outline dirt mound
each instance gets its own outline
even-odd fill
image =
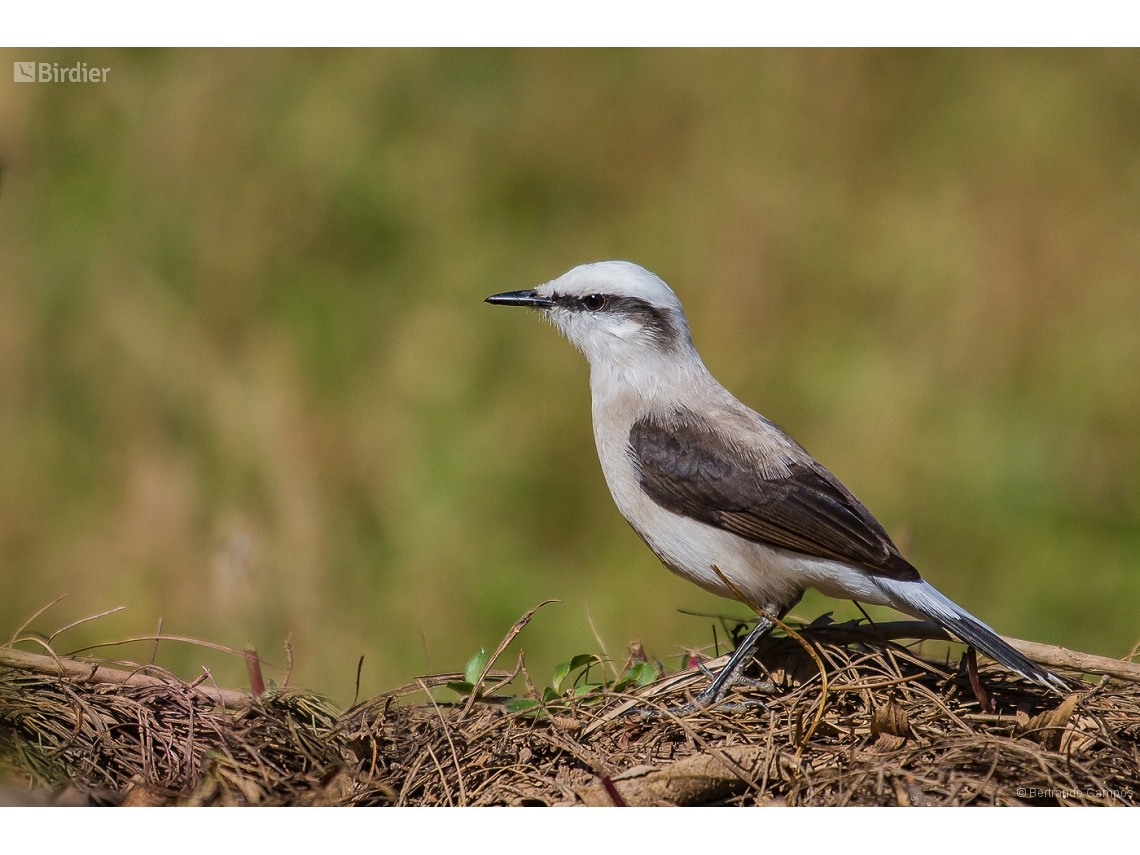
[[[1051,804],[1140,804],[1140,665],[1035,645],[1022,646],[1070,680],[1072,694],[1057,696],[993,666],[978,668],[969,654],[958,667],[924,659],[901,641],[938,638],[938,629],[920,623],[813,625],[768,640],[750,684],[733,689],[720,706],[695,711],[684,706],[707,681],[699,666],[667,675],[635,652],[623,668],[607,671],[600,657],[576,657],[559,669],[552,686],[536,690],[521,657],[513,671],[495,669],[496,660],[530,615],[513,628],[494,656],[474,657],[465,673],[430,676],[342,712],[322,698],[298,691],[236,692],[180,680],[155,668],[60,658],[0,647],[0,765],[9,779],[0,801],[19,803],[339,805],[651,804]]]

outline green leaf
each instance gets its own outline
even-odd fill
[[[552,687],[545,687],[543,694],[543,703],[550,703],[559,700],[561,697],[560,693]]]
[[[578,697],[592,692],[601,688],[603,684],[594,682],[590,682],[577,686],[573,691],[573,696]]]
[[[602,661],[596,654],[577,654],[568,661],[561,663],[556,667],[552,684],[554,689],[559,692],[563,692],[563,684],[569,675],[583,667],[587,667],[587,674],[590,664]]]
[[[645,686],[655,681],[660,676],[661,671],[655,663],[643,662],[637,662],[621,674],[612,686],[612,690],[616,692],[622,692],[633,686]]]
[[[645,686],[655,681],[659,677],[660,672],[656,665],[648,662],[643,663],[639,663],[632,668],[634,681],[640,686]]]
[[[480,647],[479,651],[468,660],[465,670],[465,682],[469,684],[474,685],[481,675],[486,664],[487,659],[487,655],[484,649]]]
[[[461,695],[469,695],[473,689],[473,685],[468,682],[453,681],[446,683],[446,687],[456,692]]]
[[[562,683],[569,674],[572,669],[571,662],[563,662],[556,666],[553,677],[552,686],[555,693],[560,693]]]
[[[505,704],[505,708],[511,712],[517,712],[525,710],[538,708],[540,703],[536,700],[527,698],[515,698],[508,700]]]

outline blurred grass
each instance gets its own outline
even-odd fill
[[[592,447],[584,360],[533,317],[481,305],[490,292],[532,286],[586,260],[638,260],[676,288],[708,366],[738,396],[786,428],[869,504],[929,580],[1005,633],[1120,656],[1140,637],[1140,59],[1138,51],[39,51],[4,52],[4,58],[111,67],[107,85],[0,83],[0,636],[61,592],[71,597],[34,625],[44,630],[121,603],[130,608],[58,639],[61,650],[155,628],[241,647],[248,640],[281,666],[281,641],[291,634],[298,682],[348,702],[359,654],[365,695],[431,669],[459,669],[478,646],[491,646],[523,611],[550,596],[565,602],[542,611],[520,640],[540,673],[573,652],[596,649],[586,611],[613,655],[636,637],[657,657],[711,641],[710,621],[678,614],[677,608],[744,613],[667,574],[612,508]],[[243,683],[244,664],[166,643],[158,660],[190,677],[207,661],[222,684]],[[796,613],[853,615],[853,607],[810,595]]]

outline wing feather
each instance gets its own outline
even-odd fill
[[[629,455],[639,475],[642,490],[657,503],[671,511],[709,524],[750,540],[812,556],[842,561],[897,580],[918,580],[920,575],[902,556],[878,521],[837,479],[770,423],[762,424],[787,442],[778,466],[759,458],[694,414],[680,410],[661,420],[649,417],[636,422],[631,431]]]

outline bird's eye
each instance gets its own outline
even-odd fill
[[[597,311],[601,309],[605,306],[606,300],[604,296],[599,294],[591,294],[583,297],[583,304],[588,311]]]

